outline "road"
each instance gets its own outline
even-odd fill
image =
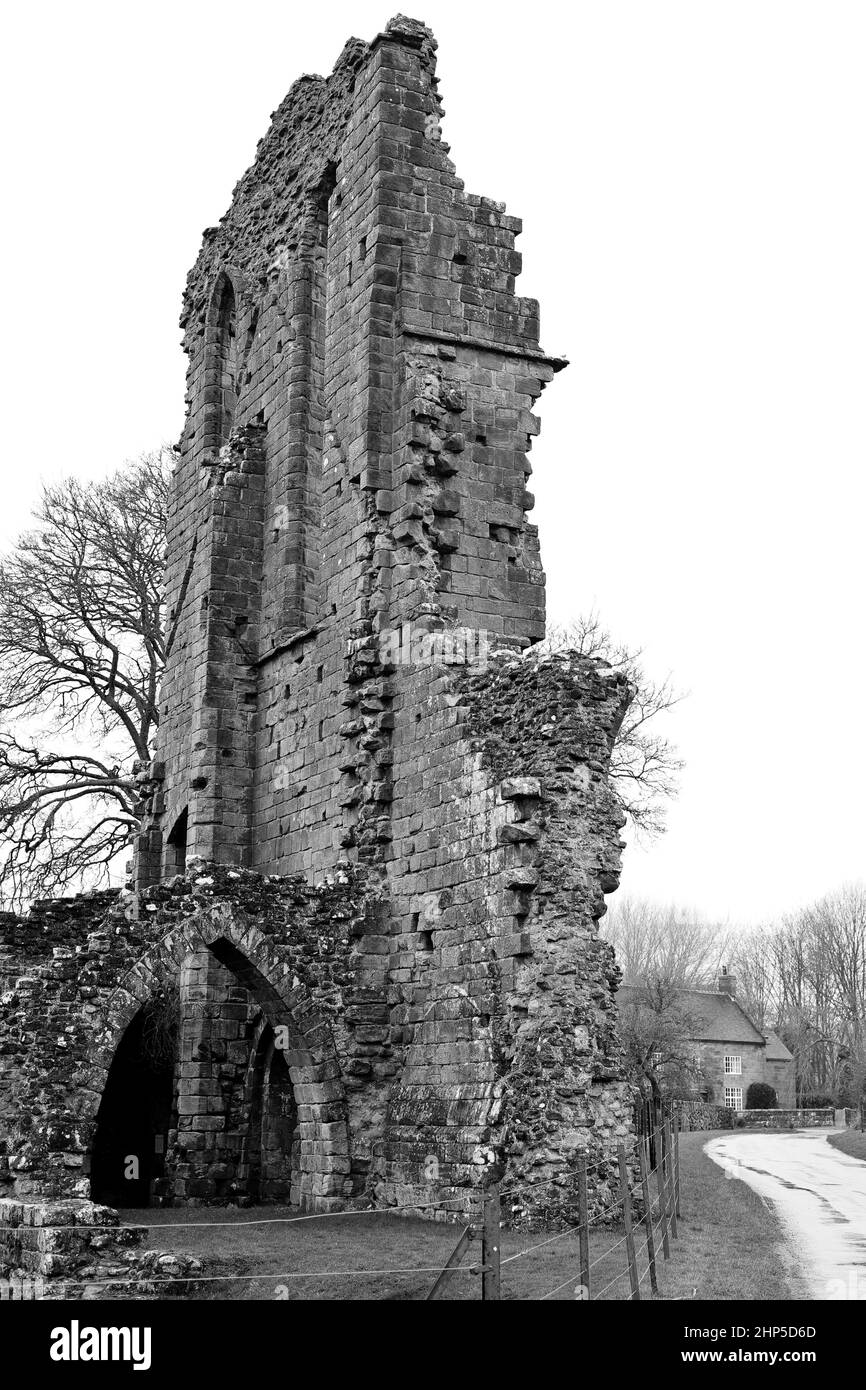
[[[784,1228],[787,1272],[793,1291],[801,1297],[815,1299],[846,1299],[866,1301],[866,1164],[833,1148],[826,1140],[832,1129],[812,1129],[789,1132],[753,1131],[731,1134],[707,1142],[705,1152],[726,1171],[726,1175],[744,1181],[776,1209]]]

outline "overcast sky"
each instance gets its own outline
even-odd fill
[[[864,873],[863,567],[866,340],[866,5],[758,0],[493,4],[427,0],[415,13],[437,32],[445,137],[467,190],[499,199],[524,220],[522,292],[541,299],[543,347],[572,361],[545,393],[532,463],[552,619],[564,621],[594,607],[619,638],[644,648],[646,665],[691,693],[668,722],[688,766],[662,842],[626,851],[623,891],[693,905],[710,914],[756,924]],[[7,8],[2,82],[4,319],[2,336],[5,471],[0,537],[6,543],[26,521],[42,478],[99,474],[181,432],[185,372],[177,325],[181,292],[204,228],[218,220],[283,94],[301,72],[328,72],[351,33],[369,40],[391,15],[386,3],[296,5],[284,0],[155,0],[137,7],[80,0]]]

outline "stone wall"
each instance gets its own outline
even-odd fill
[[[168,649],[155,760],[141,772],[142,831],[136,849],[134,897],[41,907],[27,923],[7,922],[9,991],[0,1014],[0,1042],[13,1078],[0,1098],[8,1122],[7,1169],[16,1194],[81,1192],[120,1161],[105,1133],[133,1125],[112,1078],[125,1065],[146,1085],[154,1152],[147,1157],[147,1184],[154,1199],[192,1202],[281,1198],[324,1209],[350,1201],[449,1215],[467,1209],[485,1183],[506,1172],[513,1220],[554,1219],[574,1201],[574,1156],[591,1156],[595,1202],[606,1201],[617,1142],[630,1134],[631,1098],[615,1027],[616,964],[597,927],[619,875],[623,814],[606,781],[612,745],[632,692],[621,674],[574,654],[542,659],[530,650],[544,634],[544,581],[528,483],[537,398],[564,363],[541,351],[538,304],[517,294],[519,220],[494,201],[465,192],[442,140],[434,38],[423,25],[399,16],[371,44],[349,41],[330,78],[302,77],[279,108],[220,225],[207,230],[183,300],[188,411],[171,499],[168,547]],[[174,1074],[149,1075],[145,1053],[176,1017]]]
[[[734,1127],[739,1128],[795,1129],[815,1127],[833,1126],[835,1115],[832,1109],[810,1109],[766,1110],[754,1109],[736,1112],[734,1116]]]
[[[619,844],[609,830],[623,821],[604,776],[610,744],[628,693],[621,676],[577,657],[532,658],[502,652],[481,672],[466,668],[448,674],[454,693],[448,738],[443,724],[437,744],[442,776],[425,780],[399,817],[419,817],[418,843],[395,900],[364,870],[348,863],[319,885],[205,863],[137,894],[105,895],[42,906],[25,922],[7,918],[0,1047],[6,1063],[0,1095],[6,1138],[2,1167],[15,1195],[87,1195],[98,1109],[120,1043],[143,1008],[176,987],[180,1012],[172,1116],[165,1127],[165,1158],[152,1192],[160,1200],[198,1202],[281,1198],[320,1208],[355,1201],[427,1211],[432,1202],[448,1213],[466,1209],[489,1178],[507,1171],[514,1220],[553,1215],[573,1201],[574,1156],[586,1152],[596,1167],[596,1199],[604,1202],[616,1144],[630,1133],[631,1089],[623,1079],[612,994],[618,975],[611,949],[597,937],[597,920],[619,871]],[[280,1028],[288,1034],[281,1059],[274,1054]]]
[[[679,1101],[680,1128],[683,1132],[702,1131],[733,1128],[735,1112],[731,1108],[697,1101]]]
[[[170,510],[168,586],[171,631],[157,757],[141,781],[146,822],[137,857],[140,885],[183,867],[183,852],[270,872],[319,874],[331,870],[348,847],[367,862],[401,858],[388,823],[395,710],[405,682],[402,662],[391,672],[378,658],[382,639],[403,629],[481,632],[525,646],[544,634],[544,591],[536,527],[529,525],[528,450],[539,425],[531,406],[560,365],[539,348],[538,304],[515,295],[519,222],[494,201],[466,194],[442,143],[433,38],[422,25],[400,18],[370,45],[350,41],[330,78],[303,77],[286,97],[220,225],[209,230],[187,286],[183,318],[188,364],[188,412]],[[428,671],[422,692],[415,672],[409,679],[414,697],[437,702],[436,675]],[[424,768],[422,731],[406,731],[415,747],[414,773]]]
[[[189,1295],[188,1277],[200,1273],[202,1264],[190,1255],[141,1249],[148,1233],[146,1228],[120,1224],[117,1211],[86,1201],[24,1202],[0,1198],[0,1301],[46,1299],[94,1299],[131,1298],[137,1300]]]
[[[15,1197],[87,1196],[98,1113],[119,1045],[142,1010],[176,984],[180,992],[180,1033],[174,1054],[173,1107],[165,1125],[164,1195],[195,1200],[251,1197],[248,1187],[251,1110],[256,1088],[254,1073],[263,1031],[280,1042],[295,1112],[296,1162],[288,1174],[289,1190],[270,1193],[326,1208],[353,1186],[349,1155],[347,1089],[368,1048],[357,1011],[357,943],[375,924],[381,905],[350,865],[319,886],[202,864],[188,879],[178,876],[139,895],[103,895],[48,907],[50,936],[39,938],[40,917],[3,923],[20,969],[23,955],[29,973],[13,978],[0,1000],[0,1114],[4,1123],[0,1177]],[[90,932],[82,935],[82,908],[90,908]],[[34,943],[24,957],[22,933]]]
[[[700,1058],[701,1081],[707,1088],[708,1098],[712,1104],[724,1105],[726,1086],[741,1088],[743,1104],[745,1102],[749,1086],[755,1082],[764,1082],[765,1076],[764,1044],[760,1043],[735,1042],[696,1042],[693,1050]],[[740,1057],[742,1070],[740,1074],[729,1075],[725,1073],[725,1055],[734,1055]]]
[[[763,1079],[775,1089],[778,1104],[780,1108],[795,1108],[795,1065],[793,1060],[771,1059],[765,1059],[765,1073]]]

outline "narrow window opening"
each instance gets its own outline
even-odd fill
[[[221,293],[217,322],[217,354],[219,401],[218,442],[220,446],[228,440],[233,423],[238,401],[238,350],[237,313],[234,289],[229,279],[225,277]]]
[[[188,807],[185,807],[177,818],[167,839],[168,852],[166,868],[174,867],[179,873],[184,871],[186,864],[186,856],[188,836]]]

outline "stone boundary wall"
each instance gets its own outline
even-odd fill
[[[734,1111],[726,1107],[699,1102],[684,1102],[680,1109],[680,1127],[682,1132],[706,1131],[733,1128]]]
[[[738,1112],[731,1112],[734,1116],[734,1128],[796,1129],[815,1127],[832,1126],[834,1122],[834,1109],[800,1109],[778,1110],[755,1109]]]

